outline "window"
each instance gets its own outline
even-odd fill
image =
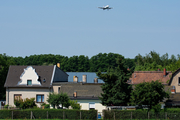
[[[180,76],[178,79],[178,85],[180,85]]]
[[[36,102],[39,103],[43,103],[44,101],[44,95],[36,95]]]
[[[14,94],[14,101],[16,99],[17,100],[22,99],[22,94]]]
[[[58,87],[58,92],[60,95],[60,87]]]
[[[89,110],[95,109],[95,104],[96,103],[93,102],[89,103]]]
[[[32,85],[32,80],[27,80],[27,85],[29,85],[27,86]]]

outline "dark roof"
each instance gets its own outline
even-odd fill
[[[61,92],[66,93],[67,93],[67,94],[71,99],[98,99],[99,96],[100,98],[102,91],[101,87],[102,83],[90,83],[92,84],[88,83],[59,83],[60,86],[61,84]],[[73,96],[74,92],[77,92],[77,97],[75,98]],[[54,86],[54,83],[53,84]]]
[[[174,94],[170,94],[170,96],[169,100],[173,101],[174,102],[180,102],[180,94],[178,93]]]
[[[9,69],[8,73],[4,87],[51,87],[51,85],[50,85],[53,73],[54,66],[32,66],[35,70],[35,71],[39,77],[39,81],[41,82],[41,86],[37,85],[28,86],[24,85],[17,85],[20,80],[20,78],[21,74],[25,71],[23,70],[29,66],[10,66]],[[46,82],[43,82],[43,81],[45,77]]]
[[[172,74],[172,72],[168,71],[167,71],[165,76],[164,77],[163,71],[135,71],[132,75],[132,76],[128,82],[130,83],[128,84],[138,84],[144,82],[149,82],[159,80],[164,84],[168,84],[168,79],[169,81]]]
[[[69,74],[68,81],[69,82],[73,82],[73,76],[77,76],[78,78],[78,82],[82,82],[82,76],[85,75],[86,75],[87,83],[94,83],[94,78],[98,78],[98,76],[97,77],[96,72],[67,72],[68,76]],[[103,80],[99,79],[98,79],[98,83],[104,83]]]
[[[164,99],[166,100],[164,102],[167,100],[168,100],[168,103],[176,103],[180,102],[180,93],[174,93],[176,94],[172,93],[171,94],[171,89],[174,87],[172,86],[165,85],[164,90],[169,93],[169,97],[170,95],[169,99]]]
[[[179,73],[180,69],[180,68],[178,69],[173,73],[171,79],[170,77],[169,85],[170,85],[172,81],[174,76],[178,73]]]

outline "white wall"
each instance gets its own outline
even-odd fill
[[[78,103],[80,103],[81,109],[84,110],[89,110],[89,103],[95,103],[95,110],[98,110],[98,112],[102,112],[103,109],[106,109],[106,106],[103,106],[100,102],[102,101],[98,100],[77,100]]]
[[[36,95],[39,94],[44,94],[44,99],[45,103],[48,103],[47,100],[50,90],[51,89],[45,88],[7,88],[6,91],[6,104],[9,104],[11,106],[15,106],[14,103],[14,94],[20,94],[22,95],[22,99],[29,98],[35,98],[35,102],[36,100]],[[35,103],[39,106],[37,107],[40,107],[40,103]]]

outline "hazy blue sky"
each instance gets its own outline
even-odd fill
[[[121,54],[127,58],[133,58],[139,53],[143,55],[147,54],[151,51],[155,51],[162,55],[166,53],[170,55],[174,54],[175,55],[180,54],[180,0],[0,0],[0,54],[5,53],[10,56],[15,56],[13,57],[21,56],[23,57],[36,54],[58,54],[70,57],[74,55],[85,55],[91,57],[99,53],[109,53],[109,52]],[[105,5],[109,5],[114,8],[108,11],[96,8]]]

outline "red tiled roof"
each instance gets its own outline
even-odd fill
[[[172,72],[168,71],[167,71],[165,76],[164,77],[163,71],[136,71],[132,74],[132,78],[131,76],[130,81],[131,81],[130,84],[138,84],[144,82],[149,82],[159,80],[164,84],[168,84],[167,81],[170,80],[171,76],[172,76]]]

